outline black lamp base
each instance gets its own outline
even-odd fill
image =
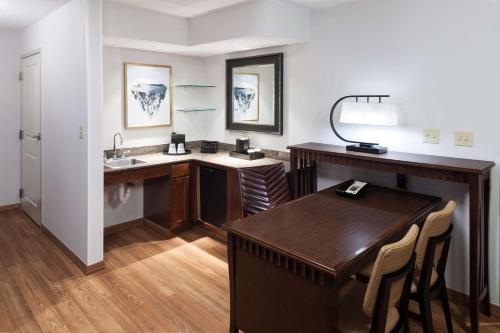
[[[346,146],[346,150],[349,151],[360,152],[364,153],[377,154],[382,154],[387,153],[388,150],[387,147],[380,146],[376,145],[369,145],[357,144],[355,145],[350,145]]]

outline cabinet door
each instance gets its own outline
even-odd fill
[[[211,224],[215,226],[220,227],[227,222],[227,206],[228,202],[227,197],[227,175],[226,171],[209,167],[201,166],[200,169],[200,217],[202,221]]]
[[[174,178],[170,180],[171,196],[171,218],[172,228],[180,227],[189,223],[189,177],[181,177],[179,178]]]

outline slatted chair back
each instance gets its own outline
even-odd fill
[[[259,213],[284,204],[290,200],[289,186],[285,170],[284,162],[272,165],[247,168],[243,168],[239,170],[243,215],[247,216]]]

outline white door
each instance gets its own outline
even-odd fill
[[[40,54],[36,54],[29,57],[22,59],[22,81],[21,85],[22,101],[22,126],[21,130],[22,168],[22,179],[21,202],[22,208],[36,223],[41,224],[41,124],[41,83]]]

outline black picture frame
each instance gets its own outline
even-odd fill
[[[231,130],[236,130],[256,132],[279,135],[283,135],[283,53],[277,53],[273,54],[261,55],[256,56],[230,59],[226,59],[226,129]],[[267,65],[274,64],[274,89],[275,93],[274,106],[274,125],[258,125],[242,123],[237,123],[233,121],[233,68],[259,65]]]

